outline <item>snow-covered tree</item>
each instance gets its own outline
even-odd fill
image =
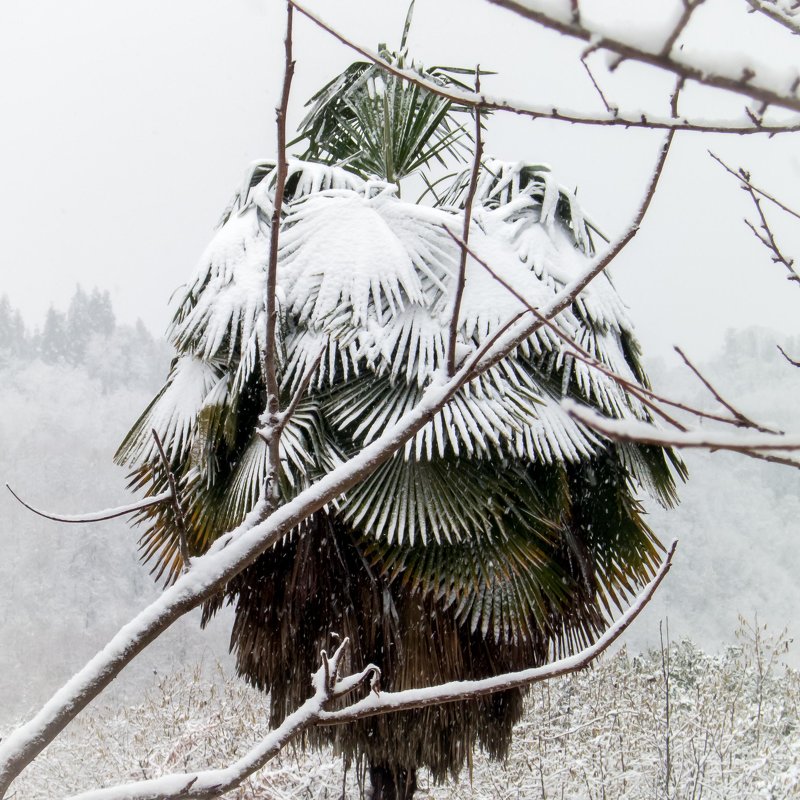
[[[188,554],[198,556],[250,514],[269,479],[278,482],[275,503],[288,501],[366,446],[422,398],[428,386],[447,374],[454,332],[456,366],[484,346],[530,303],[540,305],[580,274],[593,255],[592,228],[575,198],[544,166],[477,157],[477,167],[437,176],[431,169],[438,161],[447,169],[481,134],[465,135],[469,118],[460,107],[361,60],[316,94],[298,135],[307,151],[288,165],[277,245],[278,346],[276,371],[282,409],[303,393],[280,437],[280,470],[271,476],[265,412],[268,267],[277,178],[276,161],[252,167],[180,301],[170,335],[177,355],[165,385],[117,453],[120,462],[134,467],[132,486],[154,497],[170,489],[154,430],[181,489],[182,515],[166,504],[144,510],[143,552],[158,576],[178,577]],[[667,506],[675,500],[672,466],[681,475],[683,466],[666,450],[645,446],[608,445],[571,420],[559,403],[567,396],[619,418],[651,419],[639,397],[569,354],[563,342],[574,339],[603,365],[638,387],[646,385],[629,317],[609,280],[603,275],[579,299],[482,375],[468,382],[406,445],[364,480],[302,522],[205,604],[207,616],[227,601],[236,606],[232,643],[241,675],[270,694],[272,723],[278,724],[306,699],[308,678],[332,630],[350,638],[353,669],[379,664],[384,689],[401,690],[436,682],[483,678],[577,651],[604,630],[611,607],[618,608],[653,575],[661,546],[642,518],[637,492],[647,490]],[[367,758],[375,798],[411,797],[417,767],[426,766],[438,780],[457,773],[477,742],[497,758],[507,754],[513,726],[523,712],[521,689],[486,698],[315,732],[314,741],[333,741],[348,758]],[[445,86],[467,88],[451,71],[414,66],[403,47],[397,54],[382,49],[383,59]],[[398,181],[420,171],[429,187],[430,205],[401,200]],[[459,279],[463,235],[470,242],[463,280]]]

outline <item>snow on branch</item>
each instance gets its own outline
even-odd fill
[[[793,0],[745,0],[751,7],[753,11],[762,14],[776,23],[784,27],[796,35],[800,35],[800,6]]]
[[[232,764],[223,768],[164,776],[157,778],[89,791],[73,796],[69,800],[179,800],[211,800],[235,788],[279,753],[288,743],[318,720],[326,703],[348,694],[376,673],[377,668],[370,665],[359,673],[342,679],[339,675],[341,661],[349,646],[349,640],[345,638],[332,656],[328,657],[324,650],[321,654],[322,664],[311,679],[314,694],[254,747]]]
[[[21,498],[7,483],[6,488],[19,503],[32,512],[37,515],[54,521],[66,523],[90,523],[108,520],[134,513],[173,500],[170,491],[127,505],[82,514],[68,515],[40,510],[31,505]]]
[[[685,9],[673,28],[663,34],[663,43],[642,42],[626,37],[622,31],[605,25],[602,20],[589,23],[554,13],[552,4],[534,0],[488,0],[490,2],[513,12],[531,21],[564,35],[587,42],[593,50],[604,50],[615,55],[620,59],[638,62],[670,72],[684,80],[692,81],[711,88],[734,92],[768,106],[800,112],[800,96],[796,93],[800,85],[800,74],[795,70],[780,75],[767,64],[742,59],[728,64],[712,56],[706,60],[696,51],[689,55],[672,47],[699,2],[684,2]],[[651,38],[657,39],[660,32],[656,30]],[[755,125],[760,126],[760,120],[752,119]]]
[[[341,723],[385,713],[412,709],[484,696],[511,689],[528,687],[534,683],[559,677],[585,668],[617,640],[648,603],[670,569],[677,544],[674,540],[664,560],[653,578],[624,613],[603,634],[594,644],[573,655],[542,666],[480,680],[457,681],[431,687],[393,692],[376,693],[342,710],[323,711],[320,716],[322,722],[326,724]]]
[[[800,131],[800,114],[782,122],[767,123],[754,115],[745,113],[739,119],[704,119],[681,116],[665,116],[637,111],[628,113],[609,107],[605,113],[597,111],[587,112],[550,105],[538,104],[463,90],[424,79],[413,69],[401,68],[383,58],[376,52],[353,41],[295,0],[290,0],[292,6],[311,21],[348,47],[393,75],[461,105],[492,111],[506,111],[526,116],[576,124],[739,134],[740,135],[761,133],[774,134]],[[715,85],[701,79],[707,74],[699,68],[690,69],[667,57],[645,53],[648,57],[645,62],[668,69],[678,75],[709,85]],[[734,86],[731,90],[750,97],[755,96],[752,85],[739,76],[736,80],[731,78],[725,79]],[[769,101],[772,105],[800,111],[800,100],[788,93],[785,102]],[[606,46],[606,40],[600,37],[595,41],[591,32],[579,38],[591,40],[594,50]],[[581,30],[586,30],[578,23],[571,23]],[[759,101],[768,102],[759,96],[764,92],[757,92]],[[721,85],[714,88],[732,88]],[[501,0],[489,0],[502,4]]]
[[[569,399],[564,399],[561,404],[570,416],[611,439],[619,441],[658,445],[663,447],[694,448],[714,450],[728,450],[758,457],[771,452],[782,454],[800,450],[800,436],[763,433],[745,433],[710,430],[664,431],[649,423],[631,419],[621,420],[606,417]],[[800,467],[800,460],[786,459],[783,463]]]
[[[357,719],[481,697],[516,688],[522,688],[584,669],[613,644],[631,624],[649,602],[670,569],[677,544],[673,542],[655,575],[630,606],[593,644],[572,656],[542,666],[477,680],[457,681],[430,687],[394,692],[380,692],[379,685],[380,670],[371,664],[358,673],[344,677],[340,675],[341,662],[350,642],[346,637],[331,657],[321,651],[322,664],[311,678],[314,694],[245,755],[227,767],[172,775],[90,791],[72,796],[69,800],[209,800],[237,787],[248,777],[263,767],[297,736],[312,726],[346,723]],[[369,680],[369,696],[342,709],[331,711],[325,709],[328,704],[353,692]]]

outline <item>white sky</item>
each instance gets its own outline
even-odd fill
[[[78,283],[110,289],[119,318],[129,322],[140,316],[155,332],[163,331],[169,318],[168,301],[173,290],[189,277],[220,213],[250,160],[274,155],[274,106],[281,88],[284,4],[279,0],[1,0],[0,11],[0,290],[37,325],[51,301],[63,308]],[[795,136],[735,138],[682,134],[675,145],[662,188],[641,233],[617,264],[613,273],[648,353],[661,354],[678,343],[700,358],[715,348],[727,328],[759,323],[797,334],[800,292],[767,257],[740,220],[749,210],[746,197],[705,153],[710,147],[732,162],[749,166],[761,182],[800,207],[800,163]],[[428,63],[480,65],[501,73],[483,84],[490,93],[570,106],[597,106],[598,100],[576,58],[577,47],[481,0],[418,0],[410,44],[414,56]],[[562,125],[497,114],[490,124],[487,151],[497,157],[550,163],[562,184],[576,186],[588,212],[611,236],[620,232],[637,205],[660,140],[660,134]],[[752,46],[773,61],[799,62],[797,46],[788,34],[767,35],[740,0],[709,0],[689,35],[714,50],[734,52]],[[308,5],[365,45],[398,44],[407,1],[308,0]],[[301,17],[296,20],[297,71],[290,119],[298,121],[303,101],[356,57]],[[642,28],[658,24],[659,15],[669,14],[679,0],[584,0],[584,8],[598,7]],[[664,98],[671,87],[659,76],[627,65],[605,80],[638,107],[653,88]],[[687,104],[710,116],[722,108],[696,91]],[[785,240],[800,253],[800,237]],[[662,99],[648,105],[666,110]]]

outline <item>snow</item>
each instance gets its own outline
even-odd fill
[[[755,433],[750,431],[709,429],[683,431],[675,430],[662,430],[648,423],[632,419],[610,419],[569,399],[564,399],[561,404],[570,415],[602,433],[629,441],[643,441],[668,446],[714,449],[749,450],[757,452],[788,452],[800,450],[800,435],[790,435]]]

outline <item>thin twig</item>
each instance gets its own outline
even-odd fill
[[[565,399],[561,403],[569,415],[608,437],[617,441],[651,444],[663,447],[692,448],[714,450],[726,450],[748,455],[762,453],[799,451],[800,447],[800,437],[768,433],[745,434],[738,432],[694,430],[688,431],[664,431],[649,423],[637,420],[620,420],[607,417],[570,399]],[[799,466],[800,462],[793,462],[793,466]]]
[[[464,215],[462,239],[464,244],[461,248],[459,266],[455,288],[449,331],[447,359],[447,373],[449,378],[455,373],[456,365],[456,349],[462,298],[466,278],[467,252],[472,215],[473,202],[476,194],[483,150],[482,131],[480,111],[477,107],[474,111],[475,123],[475,145],[471,175],[464,208]],[[480,93],[480,65],[476,69],[475,87],[476,93]]]
[[[780,435],[783,432],[764,427],[753,421],[737,409],[730,402],[726,401],[711,383],[689,359],[680,347],[675,346],[675,350],[685,364],[695,375],[712,395],[724,408],[728,410],[737,421],[740,427],[744,427],[756,430],[765,433]]]
[[[295,65],[292,53],[292,39],[293,7],[291,2],[287,2],[286,32],[284,41],[285,57],[283,86],[280,101],[276,111],[277,143],[278,148],[267,275],[265,303],[266,313],[266,336],[263,362],[265,371],[267,425],[270,432],[268,440],[268,460],[266,482],[268,497],[268,510],[275,509],[280,499],[278,473],[280,469],[280,390],[277,375],[277,304],[276,299],[279,234],[288,168],[286,157],[287,138],[286,133],[286,122],[291,86]]]
[[[690,21],[693,14],[696,9],[705,0],[683,0],[684,9],[678,21],[665,42],[660,55],[667,57],[671,54],[673,48],[677,40],[684,30]]]
[[[782,347],[781,345],[777,345],[777,347],[780,352],[789,363],[794,366],[800,368],[800,360],[796,360],[790,357]]]
[[[514,102],[484,94],[479,95],[424,79],[415,70],[399,68],[370,49],[354,42],[295,0],[291,0],[293,6],[303,15],[334,38],[391,74],[428,91],[462,105],[493,111],[505,111],[537,119],[548,119],[574,124],[582,124],[596,126],[619,126],[627,128],[636,128],[726,133],[740,135],[765,133],[770,135],[800,131],[800,120],[795,118],[788,122],[761,126],[728,121],[693,120],[688,118],[672,118],[640,113],[624,114],[615,110],[604,115],[594,112],[586,113],[521,102]]]
[[[748,173],[741,169],[737,171],[732,168],[713,152],[709,150],[709,155],[734,177],[738,179],[744,186],[749,188],[771,202],[779,208],[790,215],[800,220],[800,212],[795,210],[752,182]]]
[[[487,263],[472,250],[467,248],[469,255],[538,319],[567,346],[569,354],[605,375],[633,395],[667,422],[683,432],[689,429],[666,413],[657,403],[662,403],[701,418],[741,427],[749,427],[763,432],[780,433],[780,431],[762,427],[746,418],[738,412],[731,418],[708,412],[664,396],[621,375],[611,369],[579,344],[550,319],[546,319],[522,294],[518,292]],[[461,247],[465,246],[448,228],[444,229]]]
[[[596,80],[587,60],[589,53],[585,52],[581,58],[581,62],[592,84],[604,105],[607,112],[614,113],[615,109],[610,105],[601,88]]]
[[[542,317],[548,321],[570,306],[578,295],[598,276],[607,269],[614,260],[637,234],[651,204],[668,156],[675,133],[673,129],[667,133],[659,153],[643,198],[631,224],[625,232],[595,264],[579,277],[571,282],[545,307],[539,310]],[[487,352],[488,348],[482,348],[471,358],[466,366],[466,372],[472,378],[499,362],[505,353],[513,349],[529,338],[545,324],[541,319],[536,319],[530,325],[526,325],[515,334],[511,333],[511,339],[493,353]],[[492,341],[493,346],[501,340],[497,334]]]
[[[170,487],[170,497],[179,539],[179,547],[184,571],[188,571],[191,566],[191,558],[188,543],[188,529],[181,503],[177,484],[168,459],[157,431],[153,427],[151,431]]]
[[[752,201],[759,216],[760,224],[758,228],[746,218],[745,223],[762,245],[772,253],[772,262],[783,264],[788,273],[788,280],[797,283],[800,287],[800,276],[794,267],[794,260],[784,255],[777,241],[763,209],[760,198],[751,187],[747,185],[746,190]]]
[[[292,417],[303,398],[324,354],[325,348],[321,346],[319,352],[302,377],[292,398],[287,408],[279,414],[279,427],[282,429]]]
[[[134,513],[167,502],[171,501],[171,493],[166,492],[135,503],[111,509],[74,515],[65,515],[41,510],[34,507],[25,501],[6,483],[6,488],[19,503],[32,512],[37,515],[54,521],[73,524],[80,524],[104,521]]]

